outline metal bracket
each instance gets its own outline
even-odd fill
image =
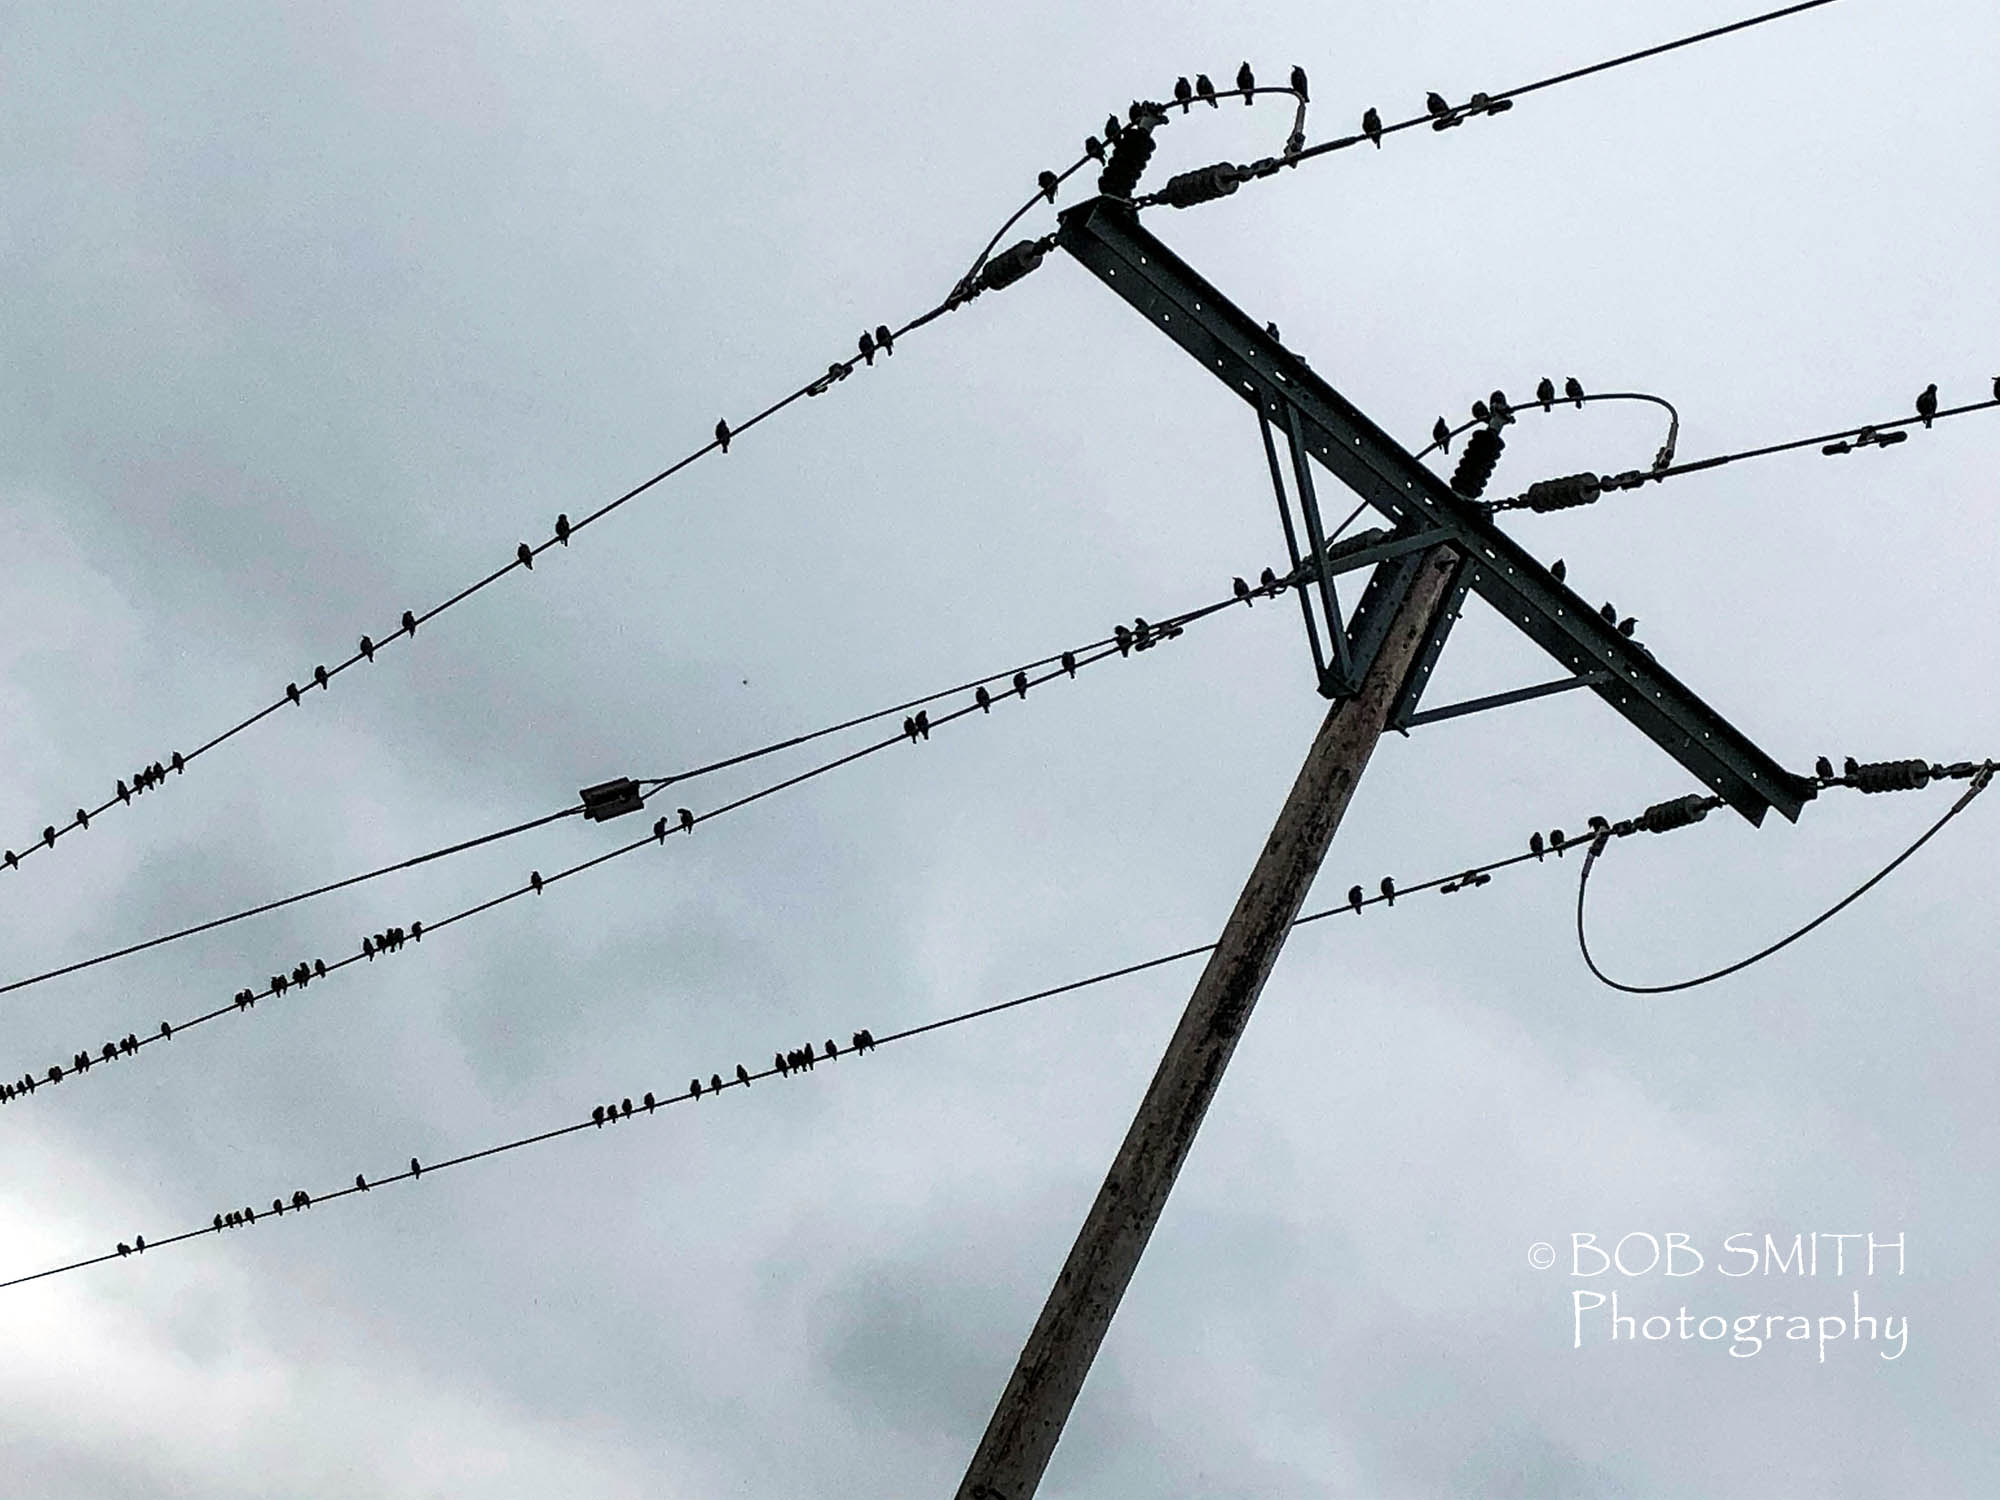
[[[1057,242],[1260,413],[1267,430],[1275,425],[1405,534],[1437,530],[1463,555],[1460,578],[1575,676],[1591,676],[1594,692],[1754,824],[1772,807],[1791,820],[1817,792],[1813,782],[1786,771],[1641,649],[1625,638],[1471,504],[1459,497],[1308,367],[1140,225],[1131,206],[1099,197],[1062,213]],[[1278,473],[1275,447],[1269,446],[1272,471]]]

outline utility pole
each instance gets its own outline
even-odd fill
[[[1406,587],[1386,610],[1386,628],[1357,692],[1336,702],[1328,713],[1221,936],[957,1491],[957,1500],[1026,1500],[1035,1493],[1092,1362],[1135,1270],[1252,1009],[1324,859],[1337,827],[1451,587],[1458,561],[1451,546],[1437,545],[1411,556]]]

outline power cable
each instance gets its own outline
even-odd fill
[[[1042,660],[1053,668],[1033,677],[1030,668],[1019,669],[993,694],[984,685],[1001,679],[982,679],[974,684],[975,701],[931,720],[927,713],[907,722],[903,731],[759,788],[697,815],[686,809],[672,828],[664,817],[656,821],[652,833],[545,876],[533,871],[528,883],[454,913],[434,923],[413,922],[409,928],[394,927],[363,942],[361,950],[329,963],[321,959],[301,961],[286,974],[274,975],[266,986],[240,989],[229,1002],[176,1024],[166,1021],[143,1038],[136,1033],[72,1054],[71,1066],[53,1065],[39,1076],[31,1072],[17,1082],[0,1084],[0,1104],[32,1095],[38,1088],[72,1079],[100,1065],[135,1056],[142,1048],[171,1040],[193,1028],[231,1014],[247,1014],[258,1001],[309,988],[312,983],[351,966],[400,951],[406,941],[422,942],[425,937],[529,894],[539,895],[549,886],[655,843],[664,846],[667,834],[676,829],[683,832],[899,744],[929,737],[929,731],[975,713],[989,714],[992,706],[1014,696],[1026,700],[1027,690],[1108,659],[1146,651],[1181,634],[1186,627],[1250,599],[1240,594],[1165,618],[1152,625],[1137,620],[1138,631],[1120,625],[1110,639]],[[654,779],[646,797],[694,772]],[[456,847],[462,848],[520,831],[516,828]],[[579,807],[538,821],[544,823],[579,812]],[[738,757],[720,764],[734,764],[750,757]],[[438,855],[406,862],[404,867]],[[352,877],[346,884],[370,877]]]
[[[1866,894],[1914,855],[1961,812],[1990,784],[1996,764],[1990,760],[1972,771],[1971,784],[1946,813],[1908,847],[1856,889],[1794,932],[1741,960],[1690,979],[1659,985],[1634,985],[1611,978],[1603,972],[1592,955],[1585,933],[1584,910],[1589,877],[1613,833],[1599,832],[1586,855],[1579,879],[1576,912],[1576,933],[1580,952],[1591,974],[1608,987],[1633,995],[1655,995],[1684,991],[1727,977],[1770,957],[1817,929]]]

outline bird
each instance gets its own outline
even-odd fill
[[[592,1120],[595,1127],[600,1128],[604,1122],[605,1114],[603,1106],[599,1105],[592,1109]]]
[[[537,895],[543,893],[544,881],[538,870],[530,870],[530,886]]]
[[[170,1023],[162,1021],[159,1034],[161,1038],[170,1040],[172,1036],[172,1029]]]
[[[413,1156],[409,1163],[410,1173],[413,1179],[420,1178],[422,1169],[419,1160]]]
[[[653,1111],[656,1107],[656,1100],[654,1094],[649,1091],[644,1094],[642,1101],[643,1108],[649,1112]]]
[[[294,1192],[291,1205],[295,1208],[309,1208],[311,1203],[310,1195],[302,1189]]]
[[[621,1100],[620,1109],[621,1113],[624,1118],[629,1118],[633,1112],[633,1105],[630,1097],[626,1097]]]
[[[1084,153],[1087,158],[1102,163],[1106,160],[1104,144],[1095,135],[1086,137],[1084,144]]]
[[[1471,405],[1471,414],[1476,422],[1485,423],[1489,422],[1491,418],[1491,413],[1486,403],[1476,399]]]
[[[789,1076],[789,1065],[782,1051],[774,1053],[774,1065],[775,1069],[781,1077]]]
[[[1070,677],[1074,678],[1077,668],[1077,663],[1074,651],[1066,651],[1062,653],[1061,662],[1062,668]]]
[[[991,697],[987,689],[982,685],[975,689],[975,698],[976,702],[981,711],[990,713]]]
[[[1936,415],[1938,407],[1938,393],[1936,384],[1932,383],[1917,397],[1915,406],[1925,428],[1929,430]]]
[[[1565,581],[1567,572],[1565,560],[1559,557],[1551,564],[1550,573],[1559,582]]]
[[[1297,96],[1302,103],[1309,100],[1307,77],[1305,70],[1301,66],[1294,65],[1290,71],[1289,81],[1291,89]]]
[[[1131,631],[1123,625],[1116,625],[1114,629],[1114,638],[1121,656],[1128,655],[1133,642]],[[51,830],[50,843],[53,839]]]
[[[131,1252],[131,1247],[124,1242],[118,1242],[116,1246],[116,1252],[120,1257],[128,1256]]]
[[[413,612],[405,610],[401,618],[401,629],[413,637],[417,627],[417,621]]]
[[[272,1205],[272,1213],[281,1215],[285,1207],[284,1201],[280,1198],[274,1198]]]
[[[118,784],[118,801],[123,802],[130,802],[132,798],[132,789],[121,780]]]
[[[422,925],[420,921],[413,921],[410,931],[411,939],[420,943],[422,934]],[[318,966],[316,960],[316,970]]]
[[[1537,830],[1531,836],[1529,843],[1530,851],[1538,862],[1543,859],[1546,847],[1543,835]]]
[[[1564,852],[1566,845],[1565,835],[1560,828],[1552,829],[1549,838],[1550,845],[1560,857]]]
[[[1248,606],[1252,604],[1252,592],[1246,581],[1240,575],[1232,578],[1232,588],[1234,597],[1243,602]]]
[[[1613,604],[1607,601],[1600,608],[1599,614],[1607,623],[1615,625],[1619,617]]]
[[[1556,396],[1556,390],[1552,379],[1545,376],[1540,381],[1536,389],[1536,397],[1545,412],[1551,410]]]
[[[1392,877],[1385,876],[1382,880],[1380,886],[1381,893],[1389,905],[1393,906],[1395,895],[1395,887]]]
[[[825,1054],[828,1059],[835,1059],[838,1055],[838,1049],[836,1043],[832,1038],[828,1038],[825,1042]]]
[[[902,730],[905,737],[915,744],[917,733],[914,718],[906,715],[902,725]]]
[[[568,545],[571,529],[571,525],[565,513],[559,513],[555,523],[554,532],[556,539],[564,546]]]
[[[920,736],[927,741],[930,728],[930,724],[926,710],[919,710],[915,717],[916,726]]]
[[[691,833],[695,825],[695,817],[691,810],[684,808],[677,809],[678,822],[681,831]]]
[[[722,1086],[722,1081],[719,1073],[712,1074],[709,1084],[710,1092],[718,1091]]]
[[[1450,108],[1446,100],[1436,91],[1427,92],[1426,103],[1427,112],[1434,117],[1441,118],[1447,116]]]
[[[1025,700],[1029,684],[1025,671],[1017,671],[1011,679],[1011,683],[1017,695]]]
[[[698,1078],[691,1078],[690,1083],[689,1096],[698,1100],[702,1093],[702,1086]]]
[[[1260,586],[1269,597],[1275,597],[1280,590],[1280,584],[1273,570],[1267,567],[1260,572]]]
[[[1629,639],[1633,637],[1636,629],[1637,622],[1636,617],[1627,617],[1618,623],[1617,628],[1619,634]]]
[[[1512,420],[1512,408],[1503,391],[1494,390],[1489,397],[1490,407],[1496,419],[1503,423]]]
[[[300,690],[294,681],[288,684],[286,692],[290,702],[295,705],[300,704]]]
[[[872,367],[875,350],[875,346],[871,333],[864,329],[858,340],[858,348],[866,364]],[[1044,173],[1045,178],[1051,174]]]
[[[750,1084],[750,1076],[745,1066],[739,1062],[735,1069],[735,1075],[738,1082],[746,1087]]]
[[[1860,766],[1854,757],[1849,756],[1844,759],[1843,768],[1844,776],[1851,780],[1857,775]]]
[[[1444,418],[1440,416],[1435,423],[1431,435],[1434,443],[1441,452],[1448,452],[1451,433],[1450,429]]]
[[[364,634],[359,640],[359,650],[368,661],[372,662],[374,653],[374,644],[369,636]]]
[[[1378,109],[1372,106],[1365,110],[1362,120],[1362,132],[1373,144],[1377,150],[1381,149],[1383,125]]]
[[[1574,403],[1576,407],[1580,408],[1584,402],[1584,388],[1575,376],[1570,376],[1565,379],[1564,392],[1565,396]]]
[[[1353,885],[1348,892],[1348,903],[1351,909],[1358,913],[1362,908],[1364,896],[1362,887],[1358,885]]]
[[[1236,76],[1236,87],[1243,92],[1245,105],[1248,106],[1252,101],[1250,95],[1255,86],[1255,78],[1250,66],[1246,60],[1241,65]]]
[[[1104,129],[1105,138],[1109,145],[1115,148],[1124,133],[1123,128],[1115,115],[1108,115]]]
[[[727,454],[731,435],[731,431],[725,419],[718,419],[714,432],[715,440],[723,453]]]
[[[524,540],[517,547],[517,561],[524,567],[532,570],[533,564],[533,551]]]
[[[666,818],[662,817],[656,820],[653,830],[653,834],[657,842],[663,843],[668,830]]]
[[[1815,763],[1815,773],[1822,781],[1831,781],[1834,777],[1833,767],[1829,759],[1824,756],[1819,756]]]
[[[314,674],[315,683],[323,690],[328,687],[328,673],[326,667],[322,664],[315,667]]]
[[[1282,344],[1282,336],[1278,326],[1274,321],[1268,321],[1265,325],[1265,331],[1269,334],[1273,341]]]
[[[1194,85],[1196,97],[1208,103],[1211,108],[1219,108],[1219,104],[1215,96],[1215,90],[1213,84],[1205,74],[1197,74]]]
[[[874,337],[878,350],[886,356],[893,356],[894,333],[885,325],[878,325],[874,332]]]
[[[79,828],[87,829],[89,821],[89,816],[86,810],[78,807],[74,815],[74,821]]]
[[[1193,96],[1192,86],[1185,75],[1177,78],[1173,88],[1174,99],[1181,105],[1184,115],[1190,109]]]
[[[135,1252],[143,1254],[145,1247],[145,1242],[142,1236],[135,1236],[134,1246]]]
[[[370,1190],[363,1174],[357,1173],[355,1180],[355,1188],[363,1192]]]
[[[212,1224],[212,1228],[219,1232],[224,1226],[223,1216],[219,1214],[214,1217]]]

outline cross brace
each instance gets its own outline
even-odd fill
[[[1325,554],[1306,458],[1314,459],[1392,523],[1395,544],[1450,543],[1460,558],[1451,593],[1396,705],[1391,724],[1407,724],[1467,590],[1483,599],[1754,825],[1770,807],[1793,821],[1816,789],[1780,766],[1528,554],[1144,228],[1128,205],[1100,196],[1062,213],[1058,243],[1259,412],[1274,481],[1283,486],[1272,431],[1284,435],[1296,458],[1294,477],[1309,530],[1303,557],[1280,500],[1295,563],[1310,563],[1332,660],[1313,648],[1324,692],[1338,697],[1366,665],[1365,637],[1370,621],[1394,612],[1399,556],[1384,560],[1345,632],[1332,586],[1333,554]]]

